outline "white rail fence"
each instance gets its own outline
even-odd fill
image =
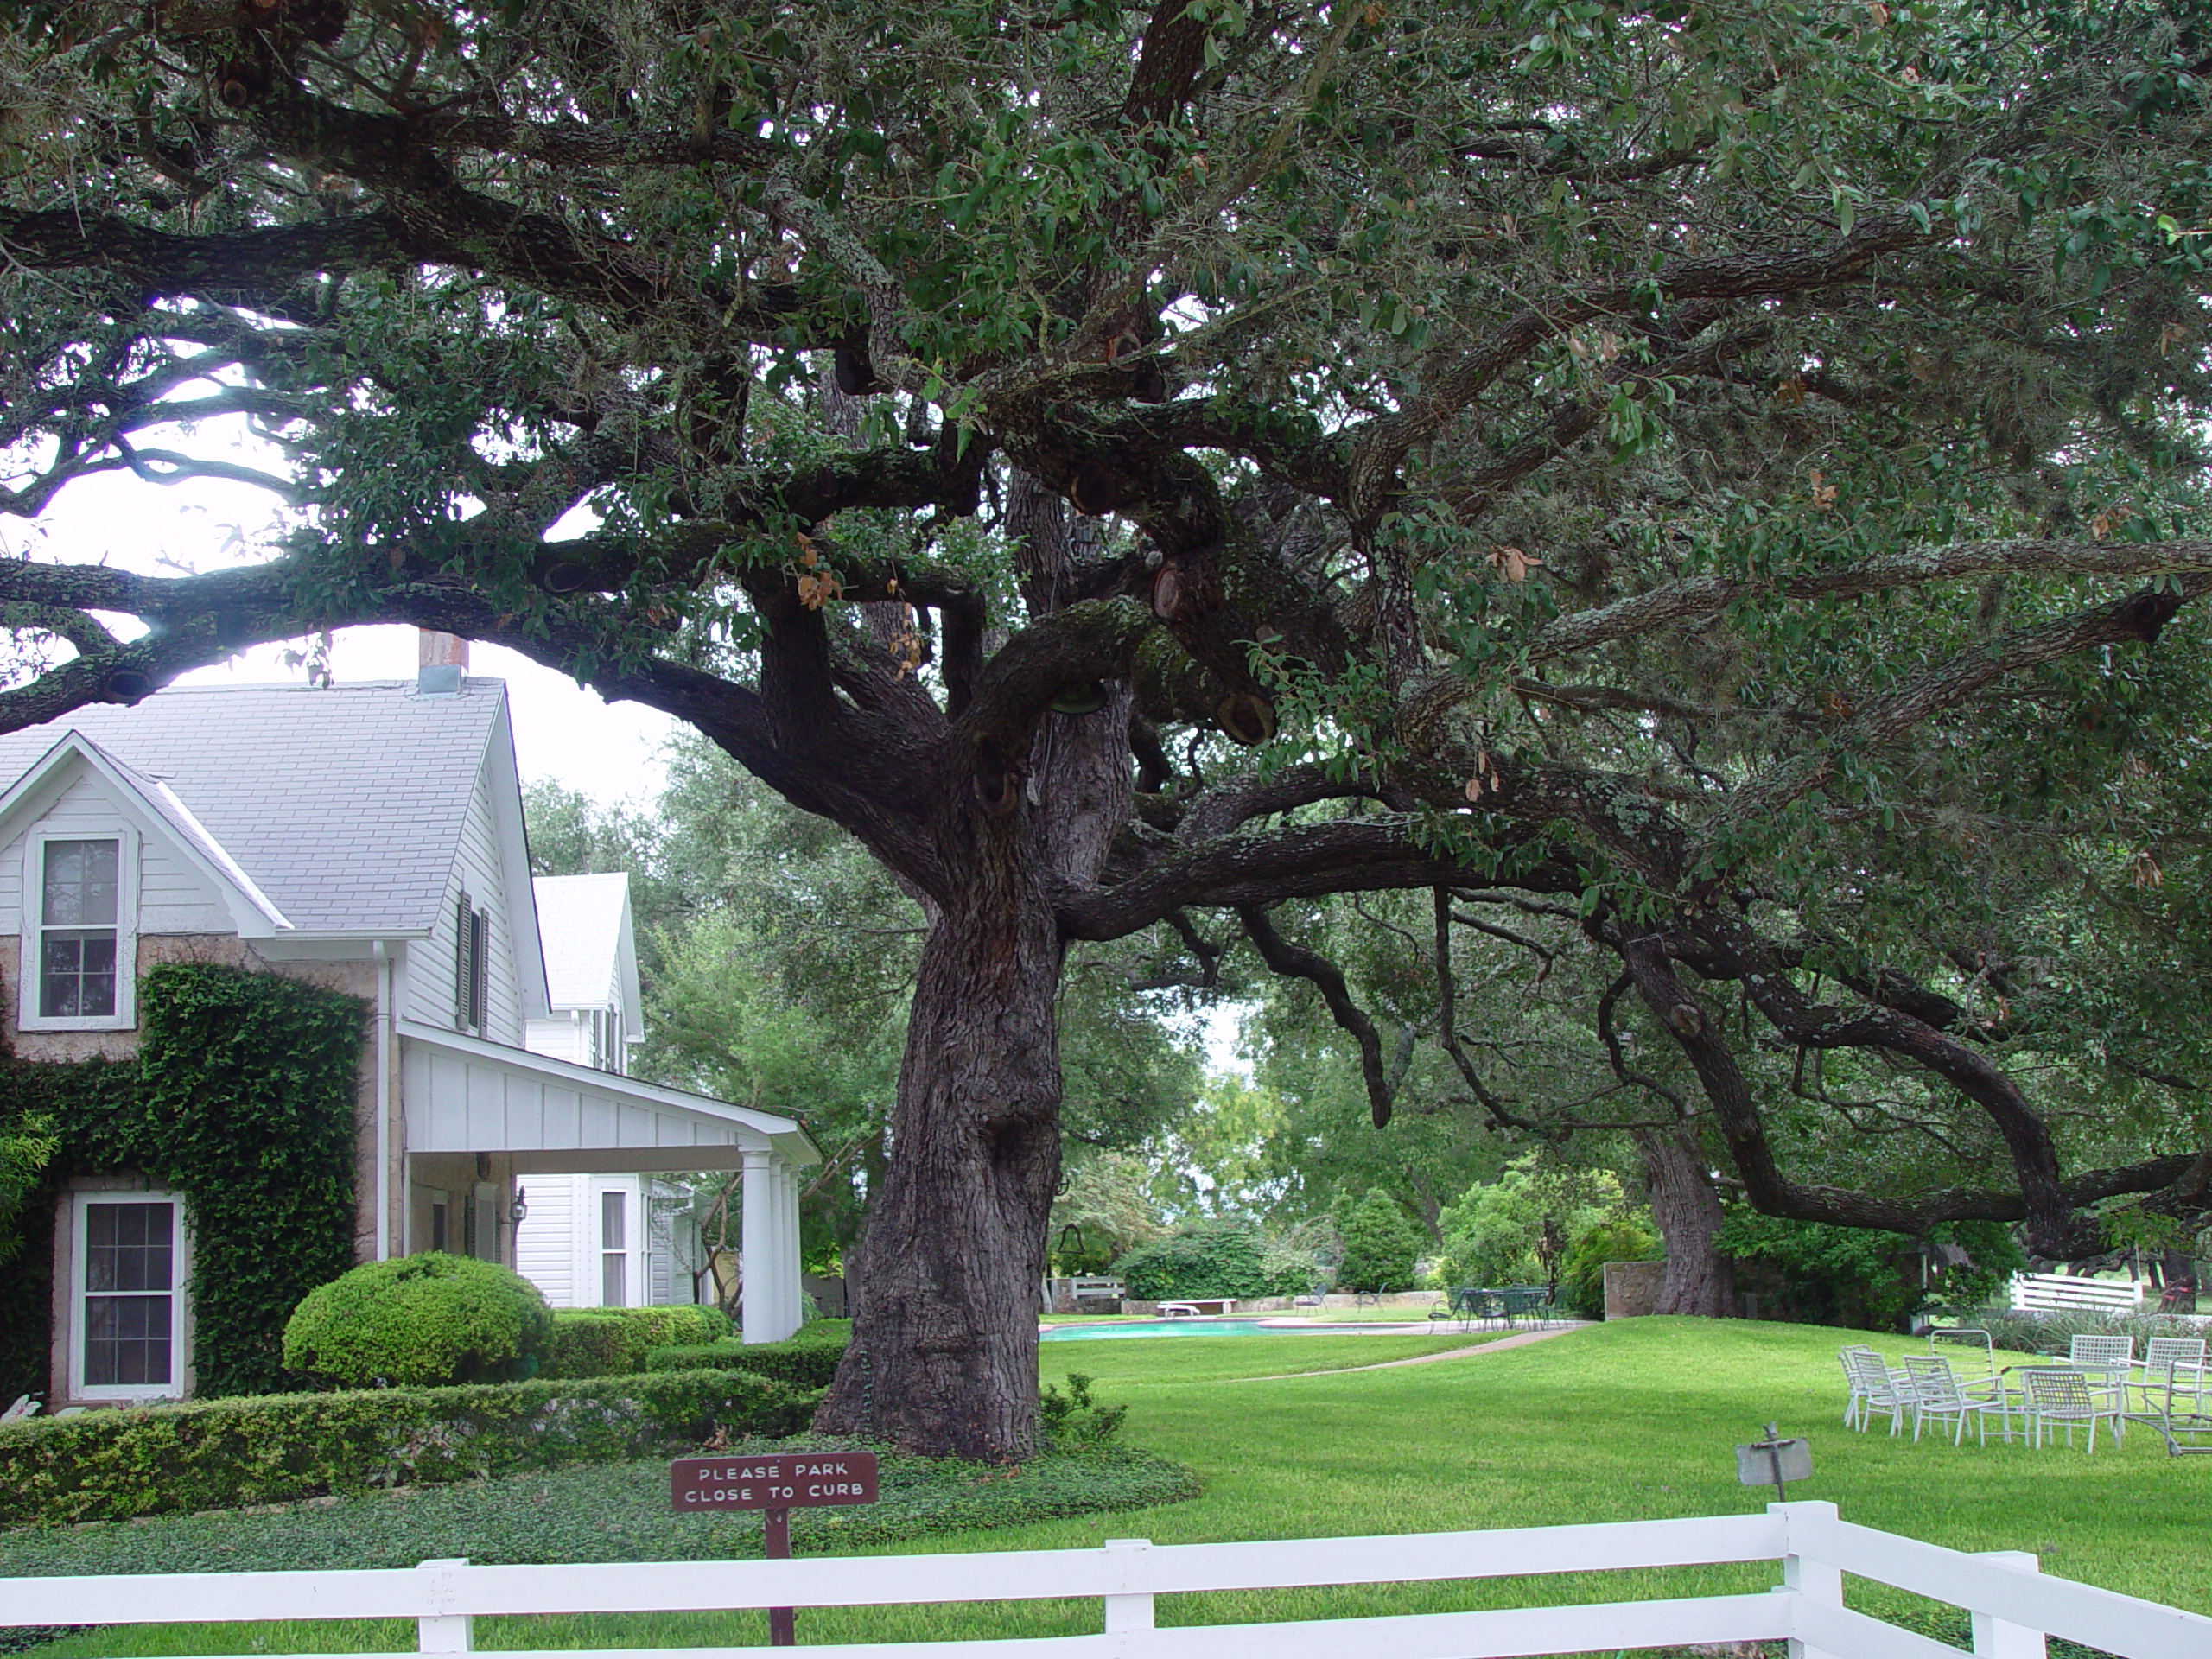
[[[2088,1310],[2130,1313],[2139,1311],[2143,1300],[2143,1286],[2139,1281],[2097,1280],[2056,1274],[2016,1274],[2011,1281],[2011,1307],[2012,1311]]]
[[[1168,1547],[1128,1539],[1091,1550],[668,1564],[486,1566],[430,1560],[413,1569],[0,1579],[0,1626],[406,1617],[418,1620],[418,1652],[452,1654],[473,1649],[472,1619],[482,1616],[931,1604],[1099,1597],[1104,1606],[1101,1635],[814,1647],[819,1659],[1482,1659],[1718,1643],[1788,1640],[1791,1659],[1959,1659],[1959,1650],[1844,1606],[1847,1573],[1969,1610],[1977,1659],[2042,1659],[2050,1632],[2131,1659],[2204,1659],[2212,1653],[2212,1618],[2039,1573],[2033,1555],[1966,1554],[1840,1521],[1832,1503],[1798,1501],[1745,1516],[1490,1531]],[[1783,1583],[1764,1593],[1345,1619],[1154,1628],[1156,1596],[1283,1587],[1395,1583],[1778,1560]],[[755,1653],[757,1649],[700,1648],[669,1659]]]

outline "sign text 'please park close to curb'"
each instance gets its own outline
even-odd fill
[[[726,1510],[771,1510],[874,1503],[878,1497],[878,1465],[875,1453],[841,1452],[763,1455],[733,1455],[675,1459],[671,1465],[671,1497],[674,1509],[680,1513]]]

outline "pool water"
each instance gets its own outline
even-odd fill
[[[1039,1341],[1090,1341],[1161,1337],[1243,1336],[1273,1331],[1297,1331],[1300,1327],[1268,1326],[1255,1319],[1182,1319],[1084,1326],[1065,1325],[1052,1327],[1041,1332]]]

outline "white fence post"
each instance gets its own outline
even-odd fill
[[[1977,1659],[2047,1659],[2047,1644],[2044,1632],[2005,1622],[1993,1613],[1971,1609],[1973,1650]],[[1979,1558],[2028,1573],[2039,1573],[2039,1560],[2035,1553],[2014,1551],[1980,1552]]]
[[[1154,1596],[1149,1592],[1110,1594],[1103,1598],[1104,1607],[1104,1633],[1110,1635],[1154,1629]],[[1153,1546],[1148,1539],[1111,1539],[1104,1541],[1103,1547],[1107,1552],[1122,1553],[1148,1551]]]
[[[467,1614],[447,1614],[418,1617],[418,1650],[423,1653],[466,1653],[473,1650],[473,1618]],[[423,1602],[429,1606],[450,1606],[454,1599],[454,1569],[468,1566],[467,1558],[450,1558],[422,1561],[416,1570],[428,1575]]]
[[[1841,1568],[1800,1554],[1792,1511],[1817,1510],[1830,1519],[1837,1513],[1833,1504],[1799,1502],[1769,1503],[1768,1512],[1782,1516],[1790,1543],[1782,1560],[1783,1584],[1779,1588],[1801,1602],[1815,1602],[1840,1609],[1843,1604]],[[1788,1642],[1788,1659],[1840,1659],[1837,1656],[1793,1636]]]

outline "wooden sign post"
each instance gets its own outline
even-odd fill
[[[878,1463],[874,1452],[820,1452],[681,1459],[671,1463],[671,1503],[677,1514],[757,1510],[764,1511],[764,1550],[770,1560],[790,1557],[790,1509],[874,1503],[878,1498]],[[780,1607],[769,1609],[771,1645],[788,1646],[795,1644],[793,1609]]]

